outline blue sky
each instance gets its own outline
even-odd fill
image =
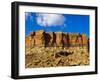
[[[26,12],[25,13],[25,33],[27,36],[30,32],[38,30],[45,30],[46,32],[50,32],[50,31],[54,32],[58,31],[67,32],[78,33],[82,33],[80,34],[85,33],[89,38],[89,20],[90,22],[89,17],[89,15],[82,15],[76,14],[78,15],[68,14],[58,14],[42,13]]]

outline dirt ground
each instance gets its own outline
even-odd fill
[[[65,66],[78,66],[85,65],[89,65],[89,54],[88,47],[86,46],[82,46],[84,47],[63,47],[65,48],[59,47],[39,47],[27,48],[25,54],[25,68],[35,68],[46,67],[50,67]]]

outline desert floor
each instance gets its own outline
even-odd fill
[[[89,54],[88,47],[86,46],[82,46],[84,47],[63,47],[65,48],[59,47],[39,47],[27,48],[25,54],[25,68],[35,68],[46,67],[50,67],[65,66],[80,66],[89,65]]]

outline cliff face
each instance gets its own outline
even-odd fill
[[[32,32],[29,34],[30,35],[25,38],[25,43],[26,47],[41,46],[72,46],[79,45],[83,46],[84,45],[88,45],[88,41],[89,42],[87,35],[86,37],[86,34],[72,33],[57,32],[46,32],[42,30],[39,30],[35,32]]]

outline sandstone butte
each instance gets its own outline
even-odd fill
[[[63,32],[46,32],[43,30],[37,30],[39,31],[32,32],[27,36],[25,38],[25,43],[26,47],[42,46],[80,46],[78,45],[82,46],[87,45],[88,47],[89,42],[89,38],[85,35],[87,34],[73,33],[69,33],[65,32],[67,33]]]

